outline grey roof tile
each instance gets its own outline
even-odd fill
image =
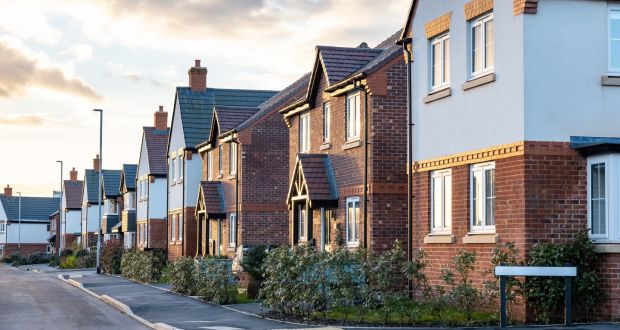
[[[48,222],[50,215],[59,209],[60,205],[60,198],[42,197],[29,197],[23,196],[21,199],[21,220],[28,221],[33,221]],[[13,196],[9,197],[0,194],[0,202],[2,205],[9,221],[18,220],[20,211],[20,200],[19,196]]]

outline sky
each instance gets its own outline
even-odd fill
[[[187,69],[199,58],[208,69],[207,85],[212,87],[280,90],[312,69],[316,45],[357,46],[363,41],[373,46],[401,29],[411,0],[91,0],[87,1],[41,0],[0,0],[0,153],[0,186],[9,184],[25,196],[51,196],[53,190],[60,190],[60,160],[64,161],[64,178],[68,179],[70,168],[75,167],[81,180],[85,169],[92,168],[92,160],[99,151],[99,116],[91,109],[104,108],[103,131],[103,168],[120,169],[123,164],[138,163],[142,127],[153,125],[153,114],[161,104],[171,117],[175,86],[188,86]]]

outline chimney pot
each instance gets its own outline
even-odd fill
[[[190,68],[188,71],[189,81],[189,86],[192,91],[206,91],[207,87],[207,73],[208,71],[206,67],[201,66],[200,60],[195,60],[195,66]]]
[[[7,183],[7,185],[4,189],[4,193],[5,197],[12,197],[12,188]]]
[[[154,115],[154,121],[155,129],[159,130],[163,130],[167,129],[167,117],[168,113],[164,111],[163,110],[163,106],[159,106],[159,111],[156,111]]]
[[[101,155],[97,154],[95,159],[93,159],[93,170],[97,172],[100,170],[100,156]]]

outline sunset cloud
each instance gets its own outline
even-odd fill
[[[41,117],[36,115],[10,116],[4,116],[0,115],[0,125],[19,126],[38,126],[43,124],[45,120]]]
[[[76,77],[68,76],[60,67],[51,65],[43,64],[36,58],[21,49],[16,48],[0,39],[0,78],[0,97],[7,98],[23,95],[28,88],[32,86],[41,87],[93,100],[101,100],[102,96],[98,94],[95,90],[84,81]]]

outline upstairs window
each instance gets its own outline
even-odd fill
[[[184,227],[183,214],[178,214],[177,219],[178,217],[178,241],[182,241],[183,239],[183,231]]]
[[[450,41],[449,34],[445,34],[431,40],[431,90],[437,90],[449,86],[450,82]]]
[[[176,158],[172,158],[171,157],[169,167],[170,165],[169,173],[170,183],[174,185],[176,176],[175,171]]]
[[[431,232],[434,233],[440,233],[444,232],[449,233],[451,230],[451,225],[452,205],[451,201],[452,197],[452,186],[451,169],[445,170],[435,171],[432,173],[431,194],[432,209]]]
[[[230,143],[229,154],[229,173],[232,177],[232,175],[236,175],[237,171],[237,154],[238,152],[237,147],[238,149],[237,143],[233,142]]]
[[[219,146],[218,155],[218,163],[219,177],[221,177],[223,173],[223,163],[222,159],[223,155],[223,145],[220,144]]]
[[[207,176],[209,181],[212,181],[213,179],[213,171],[212,156],[212,152],[211,150],[207,152]]]
[[[346,140],[348,141],[356,139],[359,139],[360,135],[360,93],[355,93],[347,96],[346,103]]]
[[[495,231],[495,162],[479,164],[471,166],[471,227],[472,231]]]
[[[177,172],[177,182],[181,182],[183,179],[183,175],[184,169],[183,160],[182,156],[179,156],[176,158],[177,162],[176,170]]]
[[[127,210],[131,210],[135,209],[135,204],[134,200],[136,195],[135,196],[135,192],[128,192],[125,194],[124,201],[124,208]]]
[[[0,223],[0,233],[6,232],[5,231],[5,225],[4,223]]]
[[[309,125],[310,120],[309,113],[307,113],[300,116],[299,129],[299,153],[308,153],[310,150],[310,129]]]
[[[330,104],[331,103],[327,102],[323,104],[323,142],[327,144],[330,140],[330,127],[331,123],[330,114]]]
[[[494,40],[493,15],[489,14],[471,22],[471,43],[470,47],[471,51],[471,76],[476,77],[493,71],[494,65]]]
[[[614,74],[620,75],[620,6],[610,9],[609,14],[609,72]]]
[[[237,218],[236,213],[231,213],[229,217],[229,246],[231,247],[235,247],[236,245],[237,231]]]

